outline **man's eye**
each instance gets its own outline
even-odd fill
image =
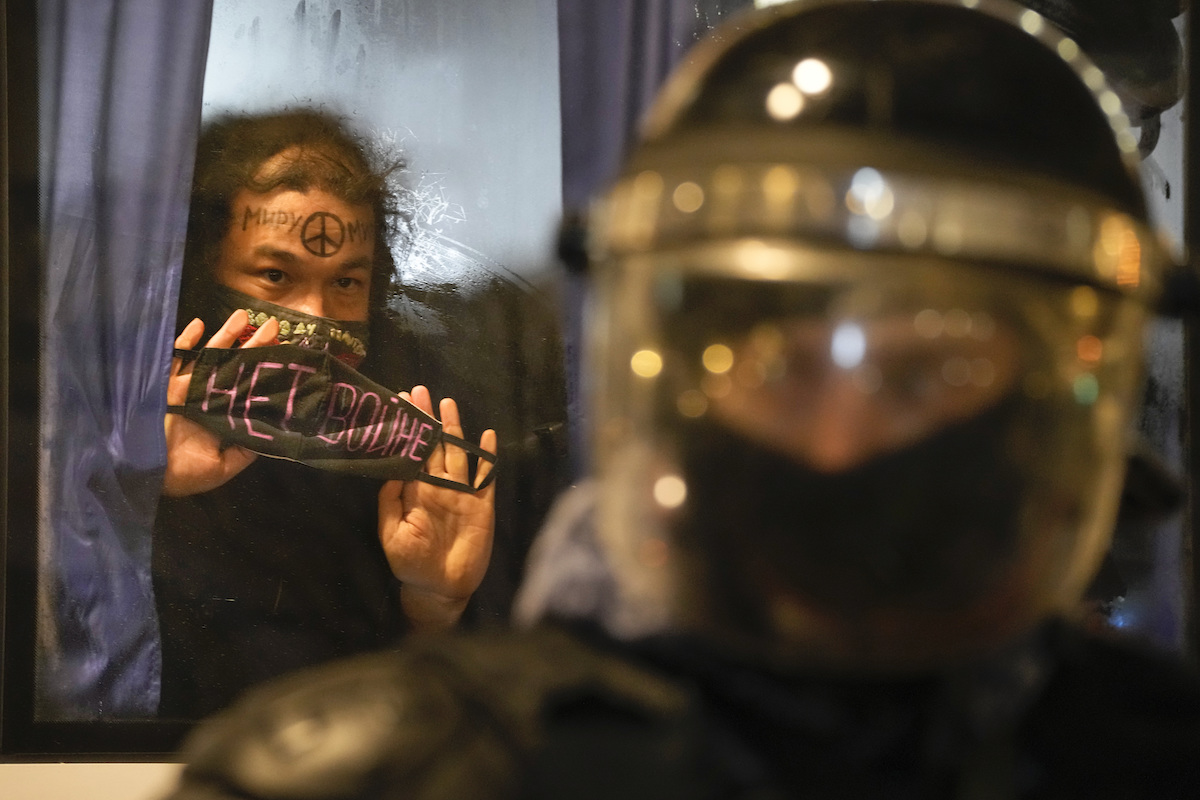
[[[285,277],[283,270],[272,269],[264,271],[262,274],[267,280],[273,283],[280,283]]]
[[[343,277],[336,280],[335,282],[338,287],[344,289],[350,289],[355,288],[361,284],[361,281],[355,278],[347,277]]]

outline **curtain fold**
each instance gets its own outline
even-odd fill
[[[41,415],[39,481],[39,602],[36,712],[39,720],[100,719],[154,715],[157,707],[159,675],[158,637],[149,571],[150,530],[157,503],[165,454],[162,423],[196,136],[198,131],[211,12],[211,0],[38,0],[40,167],[39,171],[43,257]]]
[[[563,159],[563,202],[565,211],[579,211],[614,175],[628,146],[633,142],[638,125],[666,77],[696,41],[740,9],[754,5],[748,0],[558,0]]]
[[[752,0],[558,0],[563,173],[562,177],[563,209],[568,215],[584,211],[592,197],[614,178],[629,147],[635,142],[638,126],[668,74],[683,58],[695,42],[739,10],[753,6]],[[574,462],[571,469],[576,476],[587,472],[586,409],[581,397],[579,353],[582,336],[583,283],[577,276],[568,276],[564,283],[564,334],[571,359],[568,364],[568,415]]]

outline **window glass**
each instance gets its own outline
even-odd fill
[[[306,664],[391,644],[417,625],[400,590],[425,579],[392,565],[380,545],[382,518],[431,506],[397,489],[383,512],[379,474],[365,479],[262,455],[214,488],[174,496],[163,417],[172,341],[215,295],[200,284],[236,289],[232,309],[270,300],[290,342],[323,317],[336,323],[322,339],[365,357],[341,392],[370,392],[353,416],[330,411],[325,420],[369,420],[370,431],[411,431],[384,413],[384,405],[410,399],[425,406],[414,386],[428,386],[432,416],[448,421],[441,398],[455,399],[464,439],[474,445],[491,428],[499,455],[494,492],[496,531],[489,567],[461,617],[469,627],[504,623],[530,540],[564,479],[566,400],[550,242],[560,206],[557,19],[553,0],[394,2],[375,0],[215,0],[210,25],[204,4],[185,16],[159,0],[83,14],[72,3],[46,1],[42,10],[42,210],[50,246],[43,318],[53,322],[42,367],[42,491],[35,721],[191,720],[222,707],[249,684]],[[262,186],[229,195],[228,208],[215,215],[188,211],[195,137],[237,117],[281,119],[289,136],[309,111],[351,135],[387,174],[389,235],[376,236],[376,204],[348,183]],[[297,165],[286,151],[281,162],[259,161],[254,181]],[[255,144],[224,139],[218,164],[237,163],[234,154]],[[323,308],[290,291],[312,285]],[[227,317],[223,313],[192,346],[202,346]],[[376,283],[386,261],[396,266],[390,283]],[[471,455],[467,481],[486,468]],[[334,173],[348,163],[344,154],[327,159]],[[86,156],[77,170],[67,151]]]

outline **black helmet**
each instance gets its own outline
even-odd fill
[[[1102,73],[1034,11],[1000,0],[804,0],[744,15],[713,34],[668,83],[621,178],[594,209],[588,247],[595,268],[590,349],[600,536],[633,613],[623,634],[686,628],[772,659],[871,670],[913,670],[998,647],[1051,615],[1071,613],[1107,547],[1122,478],[1126,433],[1139,391],[1141,329],[1159,288],[1164,252],[1149,226],[1137,169],[1137,138]]]

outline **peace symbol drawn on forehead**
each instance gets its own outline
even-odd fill
[[[301,240],[305,248],[311,253],[319,257],[330,257],[337,253],[343,246],[346,234],[345,227],[340,218],[334,214],[322,211],[318,211],[310,215],[303,224],[301,231]]]

